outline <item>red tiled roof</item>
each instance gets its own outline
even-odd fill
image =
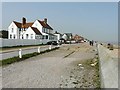
[[[33,22],[28,22],[30,23],[27,23],[22,27],[26,28],[31,27],[33,24]]]
[[[22,24],[18,22],[14,21],[13,21],[18,28],[21,28],[22,26]]]
[[[31,27],[34,32],[38,35],[42,35],[40,31],[36,28],[35,27]]]
[[[25,23],[27,24],[22,25],[22,23],[14,21],[13,21],[18,28],[27,28],[32,26],[33,24],[33,22]]]
[[[46,21],[42,21],[38,20],[41,25],[45,28],[53,30],[53,28],[52,28],[46,23],[44,22]]]

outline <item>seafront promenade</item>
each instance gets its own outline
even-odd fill
[[[97,51],[95,46],[89,46],[89,44],[87,43],[83,43],[79,44],[75,44],[63,45],[62,46],[61,48],[51,52],[45,53],[41,55],[36,56],[23,61],[6,66],[2,68],[2,84],[4,88],[96,88],[100,86],[99,75],[98,70],[98,66],[97,62],[94,66],[95,61],[96,63],[97,61],[97,56],[96,58]]]
[[[105,64],[100,64],[100,60],[105,60],[106,56],[106,51],[105,50],[109,51],[109,56],[112,58],[117,59],[118,53],[118,49],[110,50],[110,51],[106,48],[100,45],[100,48],[96,47],[96,45],[92,46],[89,45],[89,43],[80,43],[78,44],[62,44],[60,48],[53,51],[38,55],[39,56],[32,57],[23,61],[15,63],[5,66],[2,67],[1,75],[2,77],[2,87],[5,88],[98,88],[103,87],[101,88],[106,88],[105,85],[110,88],[109,84],[105,84],[106,82],[106,78],[105,78],[100,75],[108,76],[107,78],[109,78],[110,73],[107,73],[107,74],[103,71],[108,70],[109,72],[109,64],[110,66],[115,68],[111,68],[110,71],[112,71],[112,69],[116,69],[116,71],[118,70],[118,67],[111,66],[114,64],[119,64],[115,61],[113,64],[110,60],[110,63],[103,65]],[[118,78],[117,76],[112,76],[117,80],[112,81],[115,83],[111,85],[112,88],[116,88],[118,84],[117,82]],[[104,50],[105,52],[105,53],[102,54],[98,53],[98,49],[100,51]],[[116,74],[114,75],[118,75],[118,73],[119,72],[115,72]],[[105,55],[100,58],[100,55],[104,55],[103,54]],[[104,83],[104,86],[100,85]],[[103,78],[102,80],[100,79]],[[104,66],[104,70],[103,68]],[[102,71],[101,69],[102,67]]]

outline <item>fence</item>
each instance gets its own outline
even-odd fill
[[[22,58],[22,54],[23,55],[36,52],[40,53],[42,51],[48,50],[49,49],[50,50],[54,48],[59,47],[59,45],[57,46],[48,45],[44,46],[39,47],[41,46],[39,46],[31,48],[25,48],[21,49],[21,48],[14,50],[9,51],[0,53],[0,57],[3,57],[1,58],[0,59],[1,60],[14,57],[17,56],[19,56],[19,58]]]

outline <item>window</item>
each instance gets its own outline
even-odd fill
[[[42,39],[44,39],[44,36],[42,36]]]
[[[48,33],[48,29],[45,29],[45,32]]]
[[[22,34],[22,38],[23,40],[23,36]]]
[[[26,34],[26,39],[28,39],[28,34]]]
[[[46,27],[44,30],[45,34],[46,32]]]
[[[46,32],[46,28],[43,28],[42,31],[43,32],[45,33]]]
[[[42,36],[40,36],[40,39],[42,39]]]
[[[12,34],[14,30],[14,29],[13,27],[12,30]]]
[[[14,38],[15,40],[15,36],[14,34]]]
[[[10,33],[10,39],[12,39],[12,35]]]
[[[44,32],[44,28],[42,28],[42,32]]]
[[[31,34],[31,39],[33,39],[33,34]]]
[[[36,35],[35,38],[36,39],[40,39],[40,35]]]
[[[19,31],[21,31],[21,28],[19,28]]]
[[[48,39],[48,36],[46,36],[46,39]]]

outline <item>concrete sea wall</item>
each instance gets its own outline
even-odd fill
[[[101,84],[101,88],[118,88],[118,58],[116,57],[113,56],[115,55],[111,55],[111,52],[113,52],[101,45],[98,45],[98,49],[99,59],[100,72]]]

